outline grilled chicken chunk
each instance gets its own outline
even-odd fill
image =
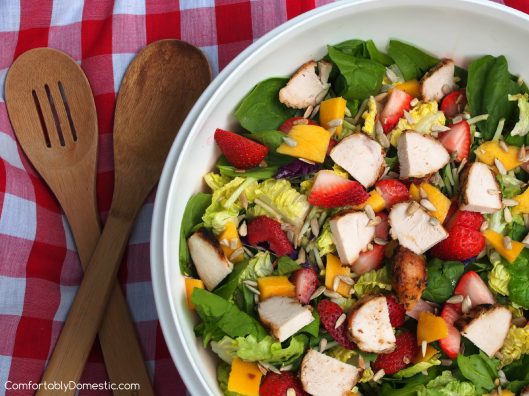
[[[359,349],[366,352],[383,353],[390,353],[396,348],[396,340],[393,329],[391,325],[387,303],[385,296],[368,296],[358,301],[352,309],[349,315],[348,322],[348,331],[351,338],[357,345]]]
[[[391,234],[394,239],[398,239],[400,244],[417,254],[422,254],[441,241],[448,237],[448,233],[438,221],[433,220],[425,210],[416,203],[412,202],[402,202],[393,206],[389,215],[389,222],[391,226]]]
[[[441,62],[427,72],[421,81],[421,93],[424,101],[439,101],[446,95],[454,90],[456,85],[454,81],[454,77],[455,65],[453,60],[447,59],[443,59]]]
[[[355,366],[344,363],[339,360],[318,352],[310,348],[302,360],[300,378],[304,390],[311,395],[318,396],[346,396],[359,380],[359,371]]]
[[[473,162],[465,172],[463,178],[463,189],[461,210],[471,211],[483,213],[492,213],[502,209],[501,194],[501,190],[491,169],[486,164],[479,162]]]
[[[372,186],[378,179],[381,175],[385,167],[384,155],[384,151],[379,143],[371,139],[362,133],[356,133],[344,139],[331,150],[330,155],[334,162],[344,169],[355,179],[366,188]]]
[[[394,258],[392,268],[392,287],[400,303],[404,305],[407,311],[411,310],[419,301],[423,292],[426,288],[427,276],[426,262],[424,256],[416,254],[407,248],[400,246]]]
[[[226,258],[220,244],[212,233],[212,232],[202,227],[188,238],[188,245],[191,257],[196,268],[199,276],[208,290],[214,289],[224,278],[230,274],[233,268],[233,264]]]
[[[343,264],[352,264],[357,260],[360,254],[374,238],[375,232],[375,225],[368,225],[369,219],[365,212],[358,212],[351,212],[335,216],[330,221],[330,228],[333,240],[335,244],[340,259]]]
[[[400,178],[404,179],[412,177],[420,178],[425,177],[436,172],[447,164],[450,159],[450,155],[439,141],[429,136],[426,136],[414,131],[407,131],[398,137],[397,145],[397,149],[400,168]]]
[[[325,69],[323,74],[319,76],[316,73],[317,62],[313,61],[309,61],[301,66],[294,74],[289,81],[286,86],[279,91],[279,98],[280,102],[291,108],[304,109],[310,106],[315,106],[323,100],[329,89],[330,85],[327,81],[323,82],[321,78],[328,79],[327,69],[324,64]]]
[[[270,329],[273,335],[281,342],[282,342],[294,334],[303,327],[312,322],[314,318],[309,308],[300,304],[296,298],[284,297],[275,296],[267,299],[259,303],[258,307],[258,311],[261,322]]]

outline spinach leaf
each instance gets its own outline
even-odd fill
[[[211,194],[201,193],[197,193],[190,198],[185,208],[182,220],[181,227],[179,247],[179,256],[180,270],[183,275],[194,275],[191,263],[191,259],[187,244],[187,239],[193,231],[194,227],[201,222],[204,213],[207,207],[211,204],[212,196]]]
[[[278,131],[273,130],[271,131],[261,131],[255,132],[247,136],[251,139],[254,139],[265,145],[270,148],[270,152],[275,152],[278,147],[283,143],[283,138],[287,136],[285,133]]]
[[[222,283],[221,285],[216,288],[213,292],[217,295],[225,299],[230,301],[232,300],[237,289],[240,284],[240,278],[241,274],[245,271],[249,264],[249,260],[245,258],[245,260],[235,265],[234,266],[233,270],[229,275]]]
[[[283,256],[278,259],[276,271],[275,269],[274,274],[277,275],[289,275],[293,272],[301,268],[300,264],[299,264],[288,256]]]
[[[436,65],[439,61],[438,59],[430,55],[415,47],[397,40],[390,40],[388,50],[388,54],[395,62],[404,76],[405,80],[419,79],[431,68]]]
[[[464,272],[464,266],[461,262],[455,261],[445,261],[435,258],[428,263],[428,276],[427,287],[423,294],[423,299],[439,303],[442,303],[452,295],[458,280]]]
[[[491,390],[494,386],[494,381],[498,375],[497,369],[499,364],[499,360],[490,358],[482,352],[478,354],[468,356],[458,355],[457,359],[457,363],[462,375],[473,383],[478,388],[487,390]]]
[[[498,123],[501,118],[508,120],[512,116],[516,106],[516,102],[512,102],[508,100],[508,95],[518,93],[520,89],[515,82],[511,79],[506,58],[502,56],[495,58],[489,54],[474,61],[469,65],[468,72],[468,79],[466,93],[472,115],[489,114],[488,120],[479,122],[477,126],[482,135],[485,140],[490,140],[493,136],[496,130]]]
[[[369,41],[365,42],[365,46],[369,55],[369,58],[384,65],[384,66],[388,66],[394,63],[393,59],[389,56],[383,53],[378,50],[375,44],[372,40],[367,40]]]
[[[348,100],[357,99],[362,100],[377,93],[381,87],[383,78],[385,74],[385,67],[381,64],[375,61],[368,59],[364,59],[347,54],[329,45],[328,49],[330,58],[340,71],[340,76],[337,78],[335,86],[337,94],[342,96]]]
[[[529,355],[523,355],[521,359],[517,360],[510,364],[504,367],[503,370],[507,378],[510,382],[508,386],[507,386],[509,390],[516,393],[520,391],[523,387],[529,384]]]
[[[251,132],[256,132],[266,130],[276,130],[287,119],[295,115],[295,109],[291,109],[282,104],[279,100],[279,90],[287,84],[288,79],[282,78],[270,78],[259,83],[243,98],[235,112],[235,116],[243,128]]]
[[[529,283],[529,249],[524,248],[515,261],[507,267],[511,276],[508,287],[510,297],[511,301],[527,309],[529,308],[529,289],[527,286]]]
[[[319,333],[320,322],[320,318],[319,315],[315,309],[312,313],[314,318],[314,320],[310,323],[306,325],[297,332],[300,333],[306,333],[313,336],[314,337],[318,337]]]
[[[340,51],[347,55],[351,55],[355,57],[367,58],[369,54],[368,53],[363,40],[355,39],[351,39],[353,40],[348,40],[340,43],[333,46],[335,49]]]
[[[243,173],[238,172],[235,167],[229,165],[225,165],[218,163],[217,166],[221,175],[231,177],[250,177],[254,178],[258,180],[263,180],[268,179],[274,177],[278,170],[280,165],[270,165],[266,167],[262,168],[257,167],[247,170]]]
[[[192,293],[191,300],[195,306],[197,313],[204,323],[208,326],[216,327],[230,337],[244,337],[248,335],[253,335],[259,340],[266,336],[267,332],[257,320],[239,309],[233,304],[221,297],[204,289],[195,288]]]

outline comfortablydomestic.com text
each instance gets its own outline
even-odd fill
[[[140,384],[136,383],[113,383],[109,382],[91,383],[79,383],[74,381],[64,382],[44,382],[40,383],[31,381],[27,382],[21,382],[5,381],[4,386],[5,390],[9,391],[10,390],[18,391],[25,390],[35,391],[42,390],[47,390],[62,391],[66,392],[74,390],[100,390],[123,391],[140,391]]]

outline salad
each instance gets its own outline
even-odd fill
[[[398,395],[509,395],[529,393],[529,249],[529,204],[528,173],[529,91],[522,79],[509,73],[506,57],[487,55],[472,61],[465,70],[449,59],[439,59],[407,43],[391,39],[385,54],[372,41],[351,40],[330,46],[324,59],[307,61],[289,78],[271,78],[258,83],[240,102],[234,114],[239,124],[231,131],[217,129],[213,135],[222,154],[213,170],[203,177],[210,191],[190,198],[181,224],[180,265],[185,278],[188,305],[200,318],[194,332],[218,358],[218,385],[225,395],[268,396]]]

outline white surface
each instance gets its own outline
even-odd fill
[[[334,3],[303,15],[281,26],[256,42],[229,64],[205,92],[186,120],[171,150],[159,185],[153,220],[151,250],[153,286],[162,328],[171,354],[190,392],[195,395],[220,395],[215,376],[214,361],[200,346],[193,333],[193,320],[185,305],[184,286],[178,264],[178,244],[181,218],[187,201],[192,194],[203,189],[202,175],[211,169],[218,154],[214,146],[213,135],[215,128],[232,128],[235,122],[231,115],[238,102],[254,84],[265,78],[290,74],[300,65],[309,59],[324,56],[326,44],[354,38],[373,39],[383,50],[389,38],[398,38],[433,52],[439,57],[453,57],[459,65],[465,66],[471,59],[484,54],[506,55],[512,71],[529,77],[529,64],[525,61],[526,44],[529,40],[529,17],[519,12],[493,3],[475,0],[361,0]]]

